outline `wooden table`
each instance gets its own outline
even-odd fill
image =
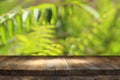
[[[32,57],[28,56],[30,57],[0,57],[0,80],[120,80],[120,57]]]

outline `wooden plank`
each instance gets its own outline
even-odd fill
[[[29,59],[28,59],[24,62],[24,66],[25,64],[27,66],[26,70],[43,70],[44,65],[45,61],[45,58],[40,57],[42,58],[37,57],[33,57]]]
[[[41,80],[41,77],[33,76],[0,76],[0,80]]]
[[[63,58],[46,58],[45,63],[44,65],[46,66],[44,66],[45,70],[70,70],[70,68],[67,63],[65,59]]]
[[[41,77],[40,80],[69,80],[71,78],[67,77],[63,77],[53,76],[51,77]]]
[[[45,75],[63,75],[63,76],[67,74],[68,75],[69,75],[69,71],[70,69],[64,58],[46,58],[44,66],[44,70],[49,70],[46,72],[50,72],[49,73]]]
[[[21,57],[17,58],[14,62],[13,60],[12,62],[8,67],[4,67],[5,69],[10,70],[41,70],[42,69],[42,65],[43,65],[45,59],[44,58],[34,57]]]
[[[25,75],[23,76],[33,75],[34,77],[34,73],[36,75],[40,73],[41,75],[42,73],[42,71],[38,71],[42,69],[42,67],[44,60],[43,58],[35,57],[21,57],[17,58],[19,57],[16,57],[12,58],[12,60],[6,61],[2,64],[7,63],[7,64],[2,66],[3,69],[0,71],[0,74],[5,75],[3,74],[10,75],[22,75],[20,76]]]
[[[42,76],[13,76],[13,78],[12,76],[13,80],[42,80]],[[46,80],[45,78],[44,80]]]
[[[11,80],[14,80],[12,79],[17,80],[69,80],[69,77],[62,77],[52,76],[53,77],[46,76],[48,77],[44,76],[45,77],[41,76],[21,76],[23,77],[20,76],[18,77],[11,77]]]
[[[91,69],[96,70],[98,70],[98,68],[90,63],[85,59],[81,57],[79,58],[66,58],[66,60],[69,65],[72,71],[73,70],[86,70],[90,69],[91,71]]]
[[[0,57],[0,63],[6,60],[7,59],[9,58],[7,57]]]
[[[9,76],[4,76],[0,75],[0,80],[14,80],[13,77]]]
[[[26,58],[22,57],[9,57],[11,58],[5,61],[0,64],[0,75],[12,75],[10,76],[19,75],[24,75],[24,72],[26,68],[27,67],[19,63],[24,62],[24,59]],[[18,71],[21,70],[20,72]],[[22,73],[22,71],[23,71],[23,72]],[[25,72],[25,74],[26,74],[26,73]]]
[[[6,58],[6,60],[5,60],[0,63],[0,69],[5,70],[5,67],[9,66],[10,64],[14,64],[12,63],[17,59],[19,59],[17,57],[13,58],[15,57],[8,57],[10,58]]]
[[[79,76],[92,75],[96,75],[99,70],[98,68],[90,63],[82,57],[77,57],[79,58],[66,58],[66,60],[69,65],[71,69],[71,72],[70,72],[72,76],[76,76],[74,75]]]
[[[105,76],[101,75],[103,76],[99,75],[97,76],[83,76],[85,77],[74,76],[70,77],[70,79],[68,80],[119,80],[119,76],[111,75],[112,76],[108,75],[110,76]]]
[[[106,63],[112,64],[110,65],[112,66],[116,69],[120,69],[120,57],[102,57],[102,59],[106,61]]]
[[[4,65],[2,67],[1,65],[1,69],[3,67],[4,70],[26,70],[27,65],[26,67],[25,64],[24,64],[26,60],[30,59],[28,57],[27,59],[24,57],[14,57],[9,60],[3,62]],[[6,64],[7,65],[5,65],[5,64]]]
[[[119,80],[120,79],[119,76],[114,76],[116,75],[112,76],[114,75],[104,76],[99,75],[97,76],[82,76],[84,77],[76,76],[63,77],[51,76],[53,77],[46,76],[48,77],[43,76],[45,77],[41,76],[0,76],[0,80]]]
[[[105,60],[103,59],[100,58],[102,57],[85,57],[86,60],[90,62],[90,63],[94,65],[101,70],[110,70],[111,69],[112,70],[116,68],[114,67],[109,63],[105,62]]]
[[[40,80],[57,80],[57,77],[41,77]]]
[[[100,57],[8,57],[5,61],[1,61],[0,66],[0,75],[4,75],[19,76],[63,76],[61,77],[70,76],[87,76],[104,75],[120,75],[120,65],[119,63],[120,61],[118,61],[120,58],[119,56],[117,59],[112,58],[106,59],[106,56],[105,59]],[[118,62],[114,63],[116,61],[117,61]],[[110,61],[112,62],[110,63],[109,63]],[[114,60],[112,61],[110,60]]]

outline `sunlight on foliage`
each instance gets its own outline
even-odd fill
[[[53,39],[55,38],[54,33],[55,35],[54,26],[50,25],[47,26],[42,26],[35,28],[32,29],[34,30],[30,33],[26,35],[17,35],[16,40],[17,38],[16,43],[18,44],[18,48],[16,50],[17,52],[22,54],[23,55],[44,55],[42,56],[47,55],[52,55],[50,56],[55,55],[53,56],[58,55],[62,55],[63,51],[62,53],[63,48],[62,45],[59,44],[54,42]]]
[[[101,56],[102,55],[106,56],[111,55],[120,55],[120,37],[119,39],[120,31],[120,7],[118,2],[107,0],[94,0],[91,2],[87,0],[66,0],[53,4],[47,3],[41,4],[37,6],[30,6],[29,8],[21,9],[22,10],[18,9],[20,11],[10,11],[8,14],[6,10],[0,13],[0,14],[5,13],[6,13],[6,14],[0,16],[0,55],[20,55],[27,56],[25,55],[37,56],[35,55],[42,56],[57,56],[66,55],[70,56],[75,55],[73,56],[97,55]],[[1,9],[3,10],[2,6],[5,2],[2,2],[0,7],[2,7]],[[14,6],[14,2],[12,7],[12,5],[11,4],[10,10]]]

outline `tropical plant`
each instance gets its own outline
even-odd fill
[[[90,7],[86,6],[83,5],[83,8],[87,10],[86,11],[92,12],[91,14],[94,14],[95,18],[91,17],[90,14],[86,13],[82,11],[81,10],[81,9],[74,10],[73,14],[77,14],[72,18],[73,17],[69,17],[63,21],[66,29],[65,32],[70,36],[66,36],[68,37],[64,39],[66,40],[62,40],[62,42],[66,48],[67,49],[65,49],[69,56],[70,55],[105,55],[120,55],[119,53],[120,51],[119,30],[119,26],[118,22],[120,17],[120,11],[118,7],[111,2],[113,1],[105,0],[99,0],[101,1],[96,1],[97,4],[95,8],[99,14],[100,15],[95,14],[94,11],[92,11]],[[102,7],[101,5],[102,3]]]
[[[111,1],[107,0],[104,0],[96,1],[97,4],[96,4],[93,9],[86,1],[72,0],[74,1],[68,0],[64,1],[57,4],[44,4],[28,8],[29,9],[23,9],[17,12],[11,12],[3,16],[0,16],[0,53],[7,53],[4,55],[12,55],[10,54],[17,55],[45,55],[43,56],[50,55],[56,56],[61,55],[119,55],[120,50],[119,35],[119,23],[120,17],[119,12],[119,7],[114,5]],[[100,5],[102,4],[103,6]]]

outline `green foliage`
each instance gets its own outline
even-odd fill
[[[14,53],[21,53],[21,55],[43,55],[41,56],[49,55],[54,56],[61,55],[64,53],[62,52],[63,48],[62,45],[59,44],[52,41],[55,39],[54,33],[55,34],[54,28],[56,27],[52,25],[45,25],[47,26],[42,26],[31,29],[34,30],[30,33],[26,35],[17,35],[16,40],[17,38],[16,42],[18,45],[17,49],[14,50],[18,51]]]
[[[119,9],[118,9],[113,5],[111,1],[107,0],[103,0],[99,1],[95,1],[99,4],[96,6],[98,9],[99,14],[100,15],[96,14],[96,11],[92,11],[92,9],[87,6],[83,5],[82,6],[86,11],[90,13],[90,14],[87,13],[82,10],[78,7],[75,8],[73,14],[75,14],[75,15],[68,17],[64,20],[63,21],[64,24],[61,26],[64,26],[65,30],[64,28],[65,31],[64,31],[67,36],[65,36],[65,40],[60,40],[60,41],[65,47],[66,48],[65,51],[66,53],[67,51],[68,55],[120,55],[119,52],[120,47],[119,36],[119,28],[118,23],[117,23],[120,16]],[[90,15],[91,14],[95,17],[93,17]],[[100,5],[103,4],[103,6]],[[103,10],[104,9],[106,10]]]
[[[52,4],[51,4],[44,4],[39,6],[28,8],[30,9],[21,10],[18,12],[13,13],[8,13],[8,15],[1,16],[0,23],[1,26],[0,27],[1,47],[2,51],[0,53],[7,53],[4,55],[44,55],[42,56],[48,55],[55,56],[59,55],[63,55],[63,48],[61,44],[57,43],[55,35],[56,31],[55,30],[55,22],[57,18],[58,17],[54,14],[57,14],[56,6]],[[47,7],[45,6],[47,5]],[[6,33],[7,32],[9,33]]]
[[[29,7],[27,6],[34,0],[0,0],[0,15],[3,14],[10,12],[8,11],[13,11],[17,10],[18,12],[21,8],[25,7]]]
[[[119,4],[115,5],[112,1],[108,0],[103,0],[95,1],[94,8],[89,5],[88,2],[80,1],[76,0],[70,1],[72,0],[66,0],[65,2],[61,2],[56,5],[57,4],[43,4],[25,9],[20,10],[20,11],[8,13],[7,15],[1,16],[0,17],[0,49],[1,49],[0,53],[7,53],[5,54],[0,54],[3,55],[34,55],[40,55],[45,56],[49,55],[53,56],[68,55],[73,55],[77,56],[82,55],[80,56],[89,55],[119,55],[120,49],[120,37],[119,39],[120,31],[120,23],[119,25],[120,19],[120,9]]]
[[[1,14],[5,13],[11,10],[15,5],[16,2],[17,4],[17,1],[14,1],[14,2],[10,0],[0,0],[0,10],[1,8],[0,13]],[[4,5],[8,4],[7,5],[7,6]]]

